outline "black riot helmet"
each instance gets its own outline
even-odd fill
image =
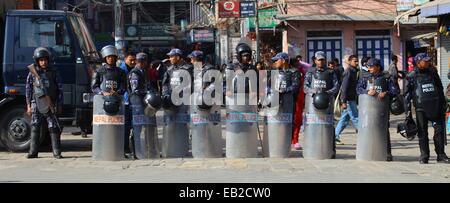
[[[41,58],[47,58],[49,61],[50,62],[51,53],[50,52],[47,48],[43,47],[39,47],[35,49],[33,54],[33,58],[36,62]]]
[[[320,110],[328,109],[330,101],[330,97],[329,97],[328,93],[324,92],[320,92],[313,95],[313,103],[314,107]]]
[[[120,105],[121,102],[119,97],[115,96],[105,96],[104,98],[104,102],[103,107],[107,115],[116,115],[119,111]]]
[[[411,117],[407,117],[405,121],[403,123],[399,123],[397,126],[397,133],[399,133],[408,140],[410,141],[414,139],[418,132],[418,128],[416,124],[412,118]]]
[[[403,96],[399,95],[400,96],[393,97],[390,103],[390,112],[394,115],[399,115],[405,112],[404,104],[404,100]]]
[[[251,57],[252,51],[251,47],[248,44],[244,43],[240,43],[236,46],[236,50],[238,61],[241,62],[242,56],[242,55],[247,54]]]
[[[146,106],[144,111],[145,113],[145,115],[151,116],[155,115],[158,110],[162,107],[162,101],[161,97],[158,93],[154,92],[147,92],[147,93],[143,100]]]

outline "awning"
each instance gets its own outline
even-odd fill
[[[450,0],[435,0],[437,1],[430,2],[426,4],[425,3],[421,9],[420,17],[432,17],[450,13]]]
[[[410,39],[414,39],[412,40],[420,39],[430,39],[435,37],[436,35],[437,37],[437,33],[435,32],[430,32],[432,33],[428,33],[415,36]]]
[[[280,14],[275,17],[278,19],[288,21],[292,20],[307,21],[392,21],[396,18],[396,5],[395,1],[390,1],[368,0],[363,1],[359,0],[332,1],[324,0],[319,0],[314,2],[310,1],[286,0],[287,6],[287,14]]]
[[[410,16],[416,16],[418,15],[420,11],[420,7],[416,7],[403,13],[397,16],[394,21],[394,25],[398,24],[402,18],[408,18]]]
[[[420,6],[418,6],[414,8],[399,15],[395,18],[394,25],[398,24],[402,18],[407,18],[410,16],[415,16],[419,15],[421,17],[432,17],[445,14],[450,13],[450,0],[434,0],[436,1],[429,2]]]
[[[328,14],[326,15],[278,15],[277,14],[276,19],[281,20],[290,20],[311,21],[391,21],[391,23],[395,16],[392,15],[378,14],[354,15],[348,15]]]

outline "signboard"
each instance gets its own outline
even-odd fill
[[[278,11],[274,8],[270,8],[266,9],[262,9],[258,11],[259,19],[259,26],[260,30],[263,29],[273,29],[278,24],[274,17],[276,16],[277,12]],[[255,27],[255,18],[249,18],[249,27],[250,29],[254,29]]]
[[[219,7],[219,18],[227,18],[240,17],[240,6],[239,1],[219,1],[218,5]]]
[[[397,11],[407,11],[413,8],[414,8],[414,0],[397,0]]]
[[[243,1],[241,2],[240,3],[240,16],[241,18],[254,17],[256,13],[255,12],[256,8],[255,7],[255,2],[247,1]]]
[[[172,26],[171,24],[157,23],[153,24],[130,25],[125,25],[125,36],[128,37],[146,37],[165,36],[169,36],[173,34],[169,33],[170,29],[171,31]]]
[[[33,1],[27,0],[17,0],[16,3],[16,9],[33,9],[34,6]]]
[[[215,42],[214,29],[194,29],[192,30],[191,31],[191,40],[193,43],[200,42]]]
[[[414,0],[414,5],[419,6],[423,5],[424,4],[429,2],[429,0]]]

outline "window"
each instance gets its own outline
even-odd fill
[[[68,58],[72,57],[72,53],[71,42],[68,32],[63,20],[59,18],[45,17],[41,17],[37,18],[20,18],[19,24],[20,28],[19,40],[19,44],[21,48],[26,48],[45,47],[49,48],[52,53],[58,58]]]

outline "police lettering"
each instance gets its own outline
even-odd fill
[[[118,87],[118,82],[113,80],[106,80],[105,83],[106,88],[112,90],[116,90]]]
[[[256,122],[257,120],[257,115],[253,113],[229,113],[227,116],[227,120],[233,122]]]
[[[172,77],[170,81],[170,84],[173,86],[179,86],[181,83],[181,78],[178,78]]]
[[[270,115],[270,114],[266,116],[267,118],[267,122],[270,123],[291,123],[292,121],[292,114],[290,113],[283,113],[280,115],[281,114],[274,115]]]
[[[323,89],[327,87],[327,82],[324,80],[314,80],[313,87],[315,88],[319,88]]]
[[[383,89],[381,86],[373,86],[374,90],[378,93],[381,93]]]
[[[424,84],[421,86],[422,88],[423,93],[435,92],[434,85],[429,83],[428,84]]]

